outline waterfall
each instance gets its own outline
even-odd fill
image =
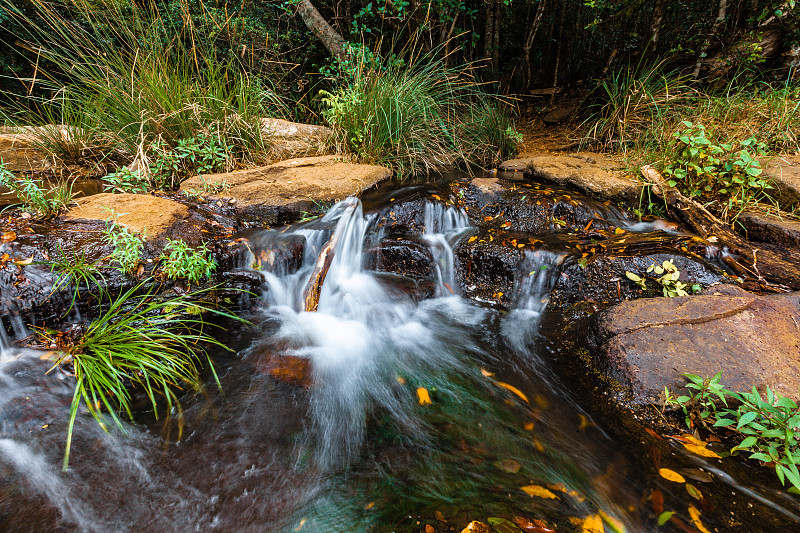
[[[430,249],[434,262],[434,269],[436,276],[435,296],[439,297],[460,294],[455,274],[455,260],[452,247],[456,240],[464,234],[471,226],[466,213],[462,210],[436,202],[427,202],[425,206],[423,238]]]

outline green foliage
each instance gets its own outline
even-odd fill
[[[800,460],[800,410],[793,400],[776,394],[767,386],[765,398],[753,387],[752,392],[733,392],[721,386],[721,372],[712,377],[704,379],[692,374],[684,374],[688,381],[689,394],[675,397],[665,387],[666,405],[679,406],[685,414],[687,426],[691,428],[701,425],[710,431],[728,431],[734,434],[739,443],[731,449],[731,453],[749,452],[748,458],[758,460],[774,467],[777,475],[783,485],[787,479],[793,487],[789,490],[800,492],[800,475],[797,465]],[[739,405],[734,408],[728,406],[728,398],[733,399]],[[723,403],[724,407],[716,405],[717,399]]]
[[[103,232],[106,243],[111,245],[113,249],[109,258],[112,263],[116,263],[118,270],[124,274],[131,275],[139,265],[140,257],[144,247],[144,236],[137,235],[127,228],[117,223],[116,216],[113,220],[109,219],[106,223],[106,227]],[[116,215],[112,211],[112,218]]]
[[[132,171],[124,167],[115,172],[107,175],[102,179],[105,182],[104,189],[107,192],[136,193],[144,193],[148,191],[148,179],[142,178],[140,170]]]
[[[502,112],[500,98],[486,93],[472,78],[468,67],[446,68],[432,56],[423,56],[401,66],[392,66],[371,70],[363,63],[351,82],[331,92],[322,92],[323,116],[333,129],[338,147],[360,159],[393,167],[402,176],[428,171],[438,171],[453,165],[488,165],[507,155],[513,150],[517,136],[509,120]]]
[[[218,135],[201,133],[193,137],[178,140],[176,145],[172,148],[167,147],[163,142],[157,141],[151,147],[154,159],[149,168],[151,184],[156,188],[165,189],[174,189],[183,181],[194,175],[224,170],[228,164],[228,154],[232,152],[232,147],[227,145]]]
[[[92,321],[78,338],[67,347],[56,365],[70,366],[76,380],[71,406],[63,468],[67,470],[74,424],[81,402],[103,428],[107,429],[106,412],[120,429],[125,431],[118,414],[124,413],[133,419],[131,389],[136,388],[142,391],[151,402],[154,412],[158,416],[158,398],[163,397],[166,402],[166,412],[180,405],[175,390],[184,387],[198,389],[200,385],[198,366],[204,356],[213,371],[213,366],[203,347],[210,344],[225,348],[206,331],[208,326],[202,315],[212,313],[236,319],[236,317],[199,300],[208,291],[200,291],[168,299],[160,299],[150,290],[140,293],[145,282],[141,283],[105,303],[99,316]]]
[[[711,140],[703,124],[694,124],[689,121],[683,121],[683,129],[675,133],[671,145],[673,160],[666,165],[664,172],[669,179],[670,186],[677,187],[687,196],[703,200],[726,220],[735,220],[743,210],[769,198],[766,191],[773,188],[769,182],[761,177],[763,170],[758,158],[766,155],[766,146],[752,137],[736,143],[716,143]]]
[[[688,296],[690,294],[686,290],[687,284],[680,281],[680,271],[674,264],[672,260],[664,260],[661,265],[653,264],[648,267],[646,272],[655,274],[656,277],[649,278],[661,285],[664,297]],[[644,290],[648,290],[645,277],[626,271],[625,274],[628,279],[634,282]],[[699,284],[693,284],[689,289],[694,293],[700,292],[701,288]]]
[[[193,251],[183,240],[168,240],[163,257],[164,261],[162,267],[164,274],[170,279],[186,279],[191,283],[198,283],[203,279],[209,277],[216,268],[215,259],[208,257],[209,251],[205,243]]]
[[[50,294],[55,293],[64,288],[73,287],[70,305],[66,311],[65,316],[73,308],[80,294],[81,286],[90,291],[92,287],[99,286],[103,277],[97,263],[88,259],[84,249],[79,253],[74,253],[67,256],[59,245],[59,252],[57,257],[49,262],[51,273],[55,273],[56,277]]]
[[[65,210],[72,200],[72,185],[68,182],[64,181],[46,191],[43,182],[30,176],[24,176],[18,179],[0,163],[0,185],[4,186],[14,192],[21,203],[21,208],[32,215],[44,219],[50,218]]]

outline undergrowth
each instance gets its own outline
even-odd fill
[[[168,239],[162,258],[162,270],[168,279],[186,279],[191,283],[197,283],[210,276],[217,266],[216,261],[208,256],[209,252],[207,245],[203,244],[196,249],[190,248],[188,244],[181,240],[174,240]]]
[[[0,184],[15,193],[20,204],[22,210],[38,218],[47,219],[57,215],[68,207],[72,200],[72,184],[64,180],[48,189],[42,181],[29,176],[17,178],[0,163]]]

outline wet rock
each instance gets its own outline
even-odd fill
[[[413,199],[401,202],[382,209],[377,215],[377,222],[378,226],[383,228],[386,233],[392,235],[407,235],[420,234],[424,231],[425,213],[425,206],[427,202],[431,201],[424,197],[419,197]]]
[[[459,241],[454,249],[456,264],[457,280],[466,297],[486,301],[491,301],[504,305],[509,305],[514,285],[514,281],[519,263],[522,257],[522,253],[516,249],[505,246],[499,242],[483,242],[479,240],[471,241],[467,239]]]
[[[266,354],[256,362],[256,368],[261,372],[269,375],[279,381],[307,388],[311,387],[311,363],[309,359],[302,357],[288,355],[270,354]]]
[[[6,169],[16,172],[32,172],[44,170],[52,170],[58,168],[55,160],[35,145],[35,131],[44,128],[50,128],[55,134],[68,135],[66,126],[56,125],[37,127],[4,127],[0,128],[0,158]]]
[[[233,203],[223,201],[220,196],[204,195],[213,202],[232,206],[232,210],[239,216],[259,221],[268,225],[279,225],[300,219],[303,212],[313,211],[316,203],[330,203],[358,194],[391,176],[391,171],[384,167],[350,163],[341,157],[329,155],[286,160],[267,166],[227,173],[197,176],[183,182],[180,189],[190,192],[202,191],[209,184],[227,184],[227,189],[219,195],[234,199]]]
[[[682,389],[685,383],[682,373],[691,373],[702,377],[711,376],[722,370],[722,382],[731,390],[750,390],[754,385],[762,390],[768,385],[778,394],[797,399],[800,385],[800,292],[763,296],[754,295],[732,286],[721,286],[703,295],[687,297],[642,299],[624,302],[593,317],[593,365],[621,387],[621,400],[627,405],[636,407],[663,402],[664,386],[673,391]]]
[[[427,245],[418,239],[402,237],[390,237],[384,239],[375,247],[367,251],[365,257],[365,268],[381,272],[390,272],[417,280],[433,280],[433,257]]]
[[[67,215],[67,220],[86,220],[105,221],[119,215],[115,220],[121,225],[138,234],[144,232],[150,238],[159,237],[169,230],[177,221],[188,216],[190,210],[187,206],[175,201],[155,196],[143,194],[125,194],[102,193],[78,200],[76,206],[71,208]]]
[[[772,159],[768,162],[765,168],[764,177],[772,181],[775,187],[777,194],[772,194],[783,206],[787,206],[800,202],[800,155],[783,155]]]
[[[562,185],[572,185],[586,194],[608,200],[633,202],[638,200],[642,188],[641,184],[622,169],[620,164],[600,154],[590,153],[583,153],[556,155],[532,152],[521,154],[515,159],[504,162],[497,168],[507,171],[523,171],[525,175]]]
[[[738,217],[737,222],[743,225],[748,239],[773,244],[784,247],[793,248],[797,248],[800,254],[800,221],[783,218],[751,212],[744,212]]]

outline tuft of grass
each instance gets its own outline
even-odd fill
[[[71,311],[80,295],[81,286],[90,291],[92,287],[99,286],[104,278],[96,262],[88,259],[85,250],[67,256],[59,245],[59,252],[56,258],[49,262],[51,273],[57,275],[51,291],[51,295],[65,288],[72,287],[72,293],[70,305],[62,317]]]
[[[72,184],[67,181],[62,181],[53,187],[46,189],[43,181],[37,180],[30,176],[24,176],[18,179],[0,163],[0,185],[4,186],[14,192],[21,204],[22,210],[42,219],[52,218],[67,208],[72,201]]]
[[[20,110],[20,119],[42,124],[63,124],[69,134],[63,135],[45,128],[34,129],[32,133],[44,148],[67,162],[84,163],[88,160],[109,158],[146,170],[161,152],[178,147],[180,141],[203,135],[213,136],[220,146],[229,147],[228,164],[256,164],[268,160],[271,150],[269,137],[262,132],[261,117],[282,115],[287,110],[281,99],[260,80],[247,76],[236,57],[219,58],[210,43],[203,44],[187,11],[184,15],[184,25],[177,27],[160,17],[155,6],[101,1],[90,4],[77,0],[67,0],[65,8],[72,14],[69,20],[43,0],[30,0],[35,16],[29,15],[10,0],[0,0],[0,6],[27,34],[16,36],[34,59],[39,58],[40,70],[36,83],[44,97],[30,96],[26,105],[34,114]],[[72,23],[72,19],[81,19],[81,24]]]
[[[132,420],[132,389],[140,389],[150,401],[157,418],[159,411],[158,398],[164,398],[167,414],[173,407],[181,409],[176,390],[200,388],[199,368],[204,359],[213,372],[213,364],[205,349],[208,345],[228,349],[208,333],[209,324],[202,318],[209,313],[239,320],[237,317],[200,300],[210,289],[165,299],[158,297],[151,289],[141,292],[146,280],[121,294],[114,300],[109,299],[101,305],[101,312],[65,350],[55,366],[70,368],[76,379],[73,397],[71,402],[63,469],[68,468],[75,420],[82,403],[103,429],[108,430],[107,415],[123,433],[124,427],[119,415],[124,414]],[[214,380],[219,383],[214,371]]]
[[[332,92],[322,91],[323,116],[333,129],[337,148],[361,160],[393,167],[401,177],[427,171],[438,171],[455,166],[489,166],[513,151],[516,137],[511,120],[504,114],[502,98],[487,92],[472,76],[470,66],[446,68],[441,62],[427,56],[416,56],[407,62],[394,62],[372,69],[375,60],[356,63],[349,83],[340,86]]]

